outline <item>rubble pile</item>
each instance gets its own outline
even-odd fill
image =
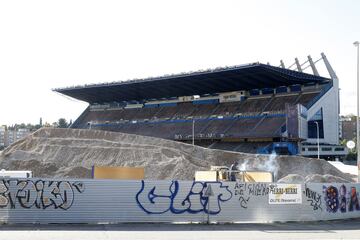
[[[230,166],[235,163],[246,165],[246,170],[265,170],[269,168],[273,169],[276,178],[283,182],[300,181],[333,181],[350,182],[354,176],[342,172],[324,160],[312,159],[295,156],[273,156],[269,164],[269,155],[250,154],[205,148],[174,141],[136,135],[96,130],[48,128],[43,128],[6,148],[0,155],[0,168],[10,170],[31,170],[34,177],[91,178],[91,166],[116,166],[145,167],[145,179],[165,179],[192,180],[196,170],[209,170],[211,165]]]

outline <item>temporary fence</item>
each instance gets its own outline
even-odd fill
[[[150,180],[112,180],[78,179],[0,179],[0,221],[4,223],[114,223],[141,222],[164,222],[168,223],[185,222],[203,223],[210,222],[228,223],[239,222],[305,221],[312,221],[336,219],[355,218],[360,216],[360,209],[359,200],[360,184],[354,183],[300,183],[296,184],[228,182],[206,182],[167,180],[154,181]]]

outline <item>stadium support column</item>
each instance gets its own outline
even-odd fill
[[[280,63],[281,67],[285,69],[285,65],[283,61],[284,60],[280,60]]]
[[[356,141],[357,157],[358,175],[358,182],[360,182],[360,164],[359,143],[359,67],[360,69],[359,62],[359,41],[355,41],[357,42],[354,42],[354,46],[357,47],[357,106],[357,115],[356,119],[357,123],[357,136]]]
[[[339,122],[340,108],[339,89],[339,80],[336,74],[328,60],[324,53],[321,53],[322,58],[328,72],[332,80],[334,94],[336,94],[336,99],[338,99],[334,102],[333,109],[334,111],[338,111],[337,112],[333,117],[335,118],[331,120],[336,122],[337,129],[339,130]],[[339,131],[337,131],[337,143],[335,144],[339,144]],[[325,138],[326,131],[324,132],[324,136]]]
[[[312,70],[314,74],[314,75],[319,76],[320,76],[312,59],[310,55],[309,54],[308,59],[309,63]]]
[[[295,62],[298,70],[300,72],[302,72],[302,69],[300,64],[298,58],[295,58]]]

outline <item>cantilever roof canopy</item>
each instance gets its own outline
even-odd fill
[[[258,63],[245,65],[188,73],[136,80],[80,86],[56,89],[53,91],[90,103],[104,103],[137,100],[168,98],[180,96],[187,96],[246,90],[268,88],[273,88],[281,86],[288,86],[296,84],[306,84],[325,83],[330,81],[330,79],[309,74],[290,70]]]

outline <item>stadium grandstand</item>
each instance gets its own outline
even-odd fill
[[[323,52],[320,59],[313,62],[310,56],[306,62],[301,65],[296,58],[294,64],[286,69],[282,60],[280,66],[257,63],[178,74],[159,77],[54,89],[57,92],[89,103],[89,105],[73,124],[71,128],[87,128],[121,132],[162,138],[191,143],[205,147],[234,151],[265,154],[272,153],[316,157],[319,153],[322,158],[331,159],[344,157],[346,149],[339,145],[339,85],[337,77]],[[330,77],[321,77],[315,65],[320,60],[324,63]],[[305,68],[311,69],[313,73],[304,73]],[[295,70],[290,69],[295,66]]]

